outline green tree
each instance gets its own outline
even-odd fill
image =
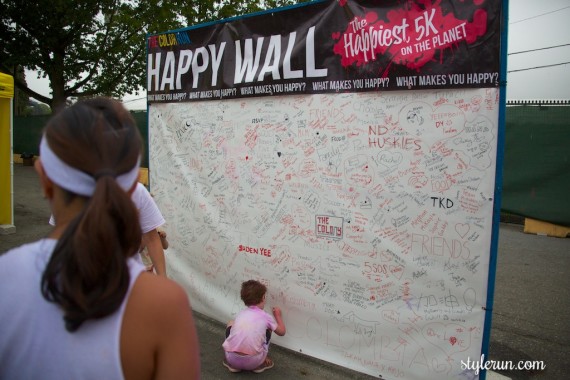
[[[25,82],[15,78],[15,85],[31,97],[49,105],[53,110],[65,104],[69,99],[102,95],[121,97],[128,93],[136,93],[145,87],[146,71],[146,34],[165,31],[292,4],[301,1],[283,0],[258,1],[228,0],[219,1],[155,0],[0,0],[0,71],[17,66],[36,71],[42,76],[48,78],[51,90],[51,97],[42,96],[28,88]]]
[[[145,75],[145,34],[179,26],[175,12],[156,0],[126,1],[114,0],[36,0],[32,1],[10,0],[0,0],[0,68],[5,70],[18,65],[37,72],[50,80],[51,98],[36,93],[28,88],[24,82],[16,80],[16,86],[33,98],[49,105],[53,109],[65,104],[69,97],[83,97],[105,94],[119,97],[140,87]]]
[[[212,1],[198,1],[190,2],[183,0],[175,0],[177,9],[179,9],[180,14],[186,22],[186,26],[190,26],[212,21],[224,19],[270,9],[272,9],[305,2],[310,0],[262,0],[252,1],[234,0]]]

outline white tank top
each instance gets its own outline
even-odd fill
[[[11,250],[0,256],[0,380],[9,379],[107,379],[124,379],[120,358],[120,331],[126,303],[135,280],[145,268],[132,259],[129,260],[130,281],[129,290],[119,309],[111,315],[99,320],[91,320],[84,322],[76,332],[70,333],[65,329],[62,310],[55,304],[45,300],[40,292],[41,278],[44,269],[57,241],[52,239],[43,239]]]

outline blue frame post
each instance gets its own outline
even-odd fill
[[[508,51],[507,47],[508,35],[508,0],[502,0],[502,15],[501,36],[499,86],[500,91],[499,96],[499,112],[497,146],[497,155],[495,179],[495,189],[493,211],[493,226],[490,253],[488,280],[487,298],[485,308],[485,316],[482,347],[481,353],[487,360],[489,351],[493,309],[498,249],[499,230],[501,206],[502,188],[502,181],[504,154],[505,134],[506,127],[505,123],[506,105],[507,73],[507,61]],[[480,372],[480,379],[485,380],[487,372],[485,369]]]

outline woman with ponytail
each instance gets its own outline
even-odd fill
[[[52,117],[46,126],[40,145],[40,156],[35,165],[45,197],[49,200],[57,224],[48,238],[13,249],[0,257],[0,379],[199,379],[199,352],[196,332],[188,298],[180,286],[163,276],[153,276],[135,259],[141,240],[141,230],[137,211],[130,197],[137,184],[142,147],[142,140],[131,114],[118,102],[104,97],[76,103]]]

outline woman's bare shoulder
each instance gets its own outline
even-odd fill
[[[131,297],[135,297],[133,301],[140,302],[144,306],[145,304],[160,305],[165,307],[174,306],[183,306],[190,307],[188,297],[184,289],[176,282],[163,276],[159,276],[148,273],[142,273],[136,281],[133,287]]]
[[[143,272],[135,282],[128,301],[124,317],[122,330],[121,347],[123,366],[127,378],[145,378],[148,373],[162,373],[167,378],[196,378],[199,374],[199,347],[190,303],[187,294],[181,286],[168,278]],[[141,362],[147,363],[149,368],[141,368]]]

